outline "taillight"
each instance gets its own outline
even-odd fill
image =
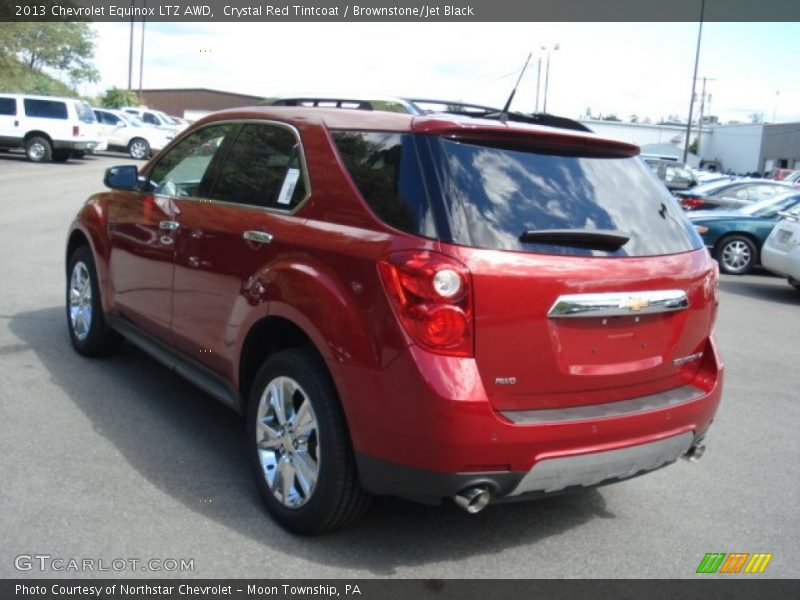
[[[379,262],[379,272],[394,309],[404,329],[417,344],[436,353],[457,356],[473,356],[473,320],[471,275],[467,267],[454,259],[438,253],[426,251],[404,251],[391,254]]]
[[[691,196],[689,197],[685,197],[680,200],[680,204],[685,208],[690,210],[695,209],[702,207],[705,203],[703,199],[698,197]]]
[[[79,135],[79,126],[73,126],[72,129],[72,133],[73,137],[78,137]]]

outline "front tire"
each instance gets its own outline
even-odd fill
[[[270,513],[284,528],[299,534],[318,533],[345,526],[360,517],[368,507],[369,497],[360,487],[345,418],[331,379],[322,360],[309,349],[295,348],[276,353],[265,361],[255,378],[249,398],[247,417],[247,435],[249,450],[254,464],[259,492]]]
[[[750,272],[757,260],[758,251],[754,243],[747,237],[740,235],[731,235],[722,239],[717,246],[716,257],[720,266],[720,270],[724,273],[738,275],[742,275]]]
[[[71,255],[68,262],[66,298],[66,309],[67,323],[71,341],[76,351],[85,356],[93,357],[110,355],[118,348],[122,340],[121,336],[107,326],[104,316],[94,260],[90,248],[86,246],[80,246]]]
[[[49,162],[52,158],[52,154],[53,152],[51,143],[44,137],[35,136],[29,139],[25,143],[25,151],[27,159],[32,162]]]

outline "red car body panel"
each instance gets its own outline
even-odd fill
[[[79,214],[70,233],[85,236],[94,252],[106,313],[127,319],[225,378],[235,389],[241,389],[241,357],[248,334],[265,318],[284,318],[304,332],[325,361],[342,402],[355,452],[399,465],[440,473],[526,472],[540,459],[604,451],[647,443],[689,431],[699,440],[713,419],[720,397],[723,368],[710,334],[716,314],[716,270],[705,249],[673,255],[636,258],[593,258],[530,254],[457,246],[400,232],[382,222],[366,205],[339,157],[328,128],[363,129],[475,138],[501,137],[622,156],[635,155],[636,147],[577,132],[530,126],[455,122],[451,119],[344,110],[260,108],[228,111],[210,116],[183,133],[170,148],[199,126],[222,120],[275,120],[292,124],[300,135],[310,186],[309,196],[293,214],[279,214],[259,208],[119,191],[94,195]],[[417,346],[398,322],[378,273],[377,262],[398,250],[433,250],[460,260],[472,273],[474,307],[474,357],[442,356]],[[690,307],[682,312],[602,319],[552,320],[546,314],[558,297],[568,294],[685,289]],[[700,394],[687,403],[620,417],[528,425],[511,422],[502,412],[612,403],[653,394],[688,385]],[[241,239],[247,229],[273,233],[275,242],[262,246]],[[180,229],[166,235],[158,229],[160,220],[178,220]],[[702,352],[702,359],[677,365],[674,360]],[[496,383],[513,377],[514,386]],[[142,169],[147,174],[159,156]]]

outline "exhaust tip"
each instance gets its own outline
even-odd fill
[[[699,443],[689,449],[684,456],[684,458],[692,462],[696,462],[700,460],[704,454],[706,449],[705,444]]]
[[[453,499],[457,506],[458,506],[470,514],[476,514],[484,509],[489,503],[491,499],[491,493],[487,487],[483,486],[476,486],[464,490],[454,496]]]

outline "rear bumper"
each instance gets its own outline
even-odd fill
[[[529,411],[494,411],[479,380],[471,376],[468,368],[457,371],[458,359],[446,359],[437,367],[438,373],[427,372],[413,357],[414,349],[410,349],[372,382],[366,373],[338,373],[342,389],[357,389],[364,395],[344,398],[362,484],[371,493],[399,496],[433,504],[473,486],[488,486],[495,501],[516,500],[623,480],[666,466],[685,454],[702,439],[716,412],[722,390],[722,367],[712,341],[708,344],[699,372],[682,386],[656,394],[598,405]],[[380,384],[386,380],[396,382],[391,387]],[[449,388],[443,389],[441,384],[449,381]]]

